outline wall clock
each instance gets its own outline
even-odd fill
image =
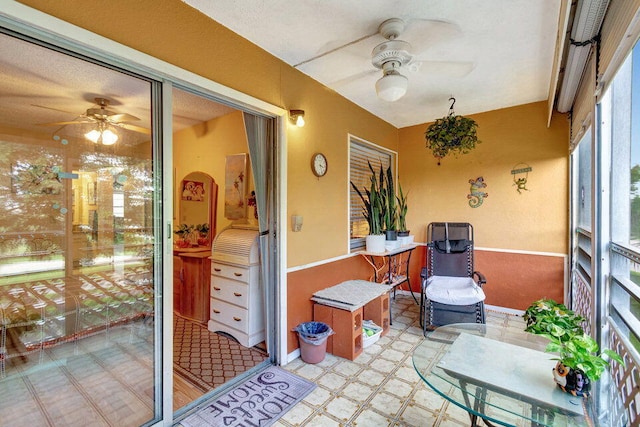
[[[326,158],[324,154],[320,153],[315,153],[311,159],[311,167],[314,174],[318,177],[324,176],[327,172],[328,167],[328,163]]]

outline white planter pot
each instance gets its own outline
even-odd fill
[[[381,253],[385,252],[385,235],[384,234],[380,235],[366,235],[366,252]]]
[[[400,247],[400,241],[398,240],[386,240],[385,243],[385,248],[387,251],[391,251],[396,249]]]
[[[412,235],[408,236],[399,236],[398,239],[400,246],[403,246],[411,244],[414,242],[414,236]]]

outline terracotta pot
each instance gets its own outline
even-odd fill
[[[553,369],[553,374],[554,380],[560,389],[575,396],[588,397],[590,394],[591,383],[589,379],[582,370],[570,368],[567,367],[560,362],[559,361]]]
[[[190,244],[187,240],[181,239],[177,239],[176,242],[176,246],[178,246],[180,248],[187,248],[191,245]]]

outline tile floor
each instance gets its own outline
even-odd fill
[[[465,411],[445,400],[434,392],[419,378],[412,365],[411,353],[423,339],[422,331],[419,325],[419,308],[410,296],[399,294],[392,304],[393,323],[388,334],[366,349],[356,360],[352,361],[327,354],[325,360],[315,365],[305,363],[299,358],[288,364],[283,368],[317,383],[317,388],[274,424],[279,427],[306,426],[376,427],[383,426],[412,427],[441,426],[469,426],[470,422],[468,415]],[[520,316],[487,310],[487,323],[506,327],[524,328],[524,322]]]

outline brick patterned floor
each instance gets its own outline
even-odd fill
[[[174,367],[179,374],[205,392],[212,390],[267,359],[267,354],[255,348],[248,348],[241,345],[232,339],[220,333],[212,333],[204,326],[178,316],[174,314]]]

